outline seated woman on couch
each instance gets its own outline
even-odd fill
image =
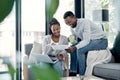
[[[58,70],[58,72],[62,77],[65,76],[65,71],[67,67],[66,68],[65,57],[67,56],[67,52],[64,50],[53,50],[51,46],[52,45],[68,45],[68,38],[67,37],[60,34],[60,24],[54,17],[49,24],[50,24],[49,29],[49,35],[46,35],[43,40],[43,47],[42,45],[44,54],[46,54],[54,61],[55,61],[54,65],[52,66],[54,67],[57,72]]]

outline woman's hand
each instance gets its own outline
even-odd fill
[[[57,55],[58,60],[63,60],[63,56],[64,55],[61,54]]]
[[[67,49],[64,49],[69,53],[71,53],[78,48],[74,47],[76,46],[72,46]]]

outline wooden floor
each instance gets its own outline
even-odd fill
[[[104,80],[106,79],[102,79],[94,76],[76,76],[72,77],[64,77],[60,79],[62,80]],[[7,74],[0,74],[0,80],[11,80],[11,79],[10,75],[6,73]],[[24,79],[23,78],[23,80],[24,80]]]

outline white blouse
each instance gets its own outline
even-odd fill
[[[66,51],[64,50],[53,50],[51,46],[52,42],[53,43],[56,45],[60,44],[61,45],[68,45],[68,38],[66,36],[60,35],[59,42],[55,43],[57,42],[55,42],[51,39],[51,35],[46,35],[43,40],[43,44],[42,45],[44,54],[52,55],[57,56],[59,54],[63,54],[63,56],[66,56]]]

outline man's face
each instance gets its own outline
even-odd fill
[[[75,17],[70,17],[68,16],[65,20],[65,22],[67,25],[72,27],[72,28],[76,27],[77,22],[75,21],[77,21]]]

